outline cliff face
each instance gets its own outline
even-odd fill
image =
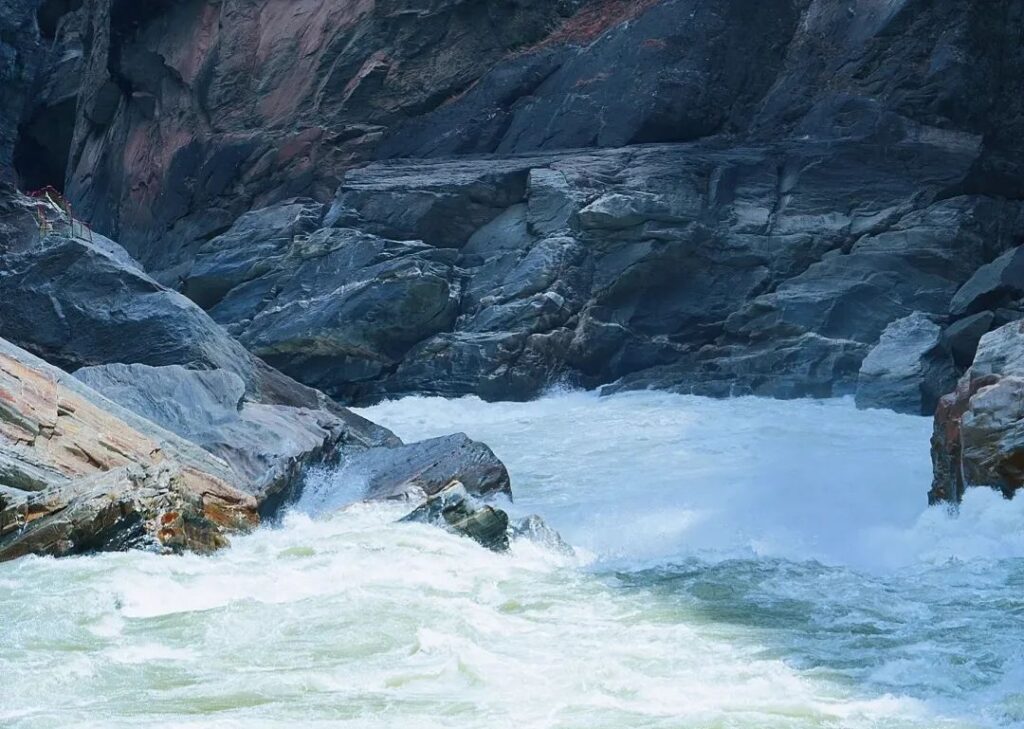
[[[344,169],[367,155],[394,122],[433,109],[466,89],[494,61],[545,36],[572,4],[522,0],[487,3],[458,0],[344,2],[272,0],[162,2],[144,3],[90,0],[62,28],[62,35],[80,34],[85,52],[67,170],[67,189],[77,208],[99,229],[118,239],[151,270],[167,271],[187,259],[191,245],[225,229],[244,211],[299,194],[330,198]]]
[[[974,295],[980,272],[1024,241],[1024,104],[1016,83],[1024,74],[1024,0],[740,0],[726,4],[686,0],[469,1],[188,0],[147,3],[88,0],[46,4],[45,57],[25,52],[41,69],[18,136],[22,182],[59,168],[77,213],[122,242],[155,280],[182,291],[254,352],[303,382],[352,402],[423,391],[501,398],[529,398],[555,382],[792,397],[856,392],[860,404],[928,414],[971,363],[981,336],[1022,316],[1021,296],[1010,286],[994,297]]]
[[[67,190],[83,215],[170,282],[198,242],[222,231],[247,210],[301,194],[324,200],[331,196],[344,170],[365,158],[526,151],[686,141],[718,134],[833,138],[891,124],[895,118],[984,136],[985,149],[962,191],[1020,194],[1019,158],[1024,112],[1013,81],[1024,69],[1020,38],[1022,7],[1014,0],[988,2],[784,0],[709,3],[692,0],[593,0],[577,2],[435,0],[337,3],[320,0],[262,0],[135,3],[91,0],[59,22],[38,119],[50,126],[39,142],[59,165],[59,149],[67,147]],[[78,88],[77,108],[70,117],[68,86]]]

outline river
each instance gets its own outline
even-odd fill
[[[1024,500],[1006,502],[988,490],[971,490],[958,515],[927,506],[929,419],[855,409],[849,400],[779,402],[752,398],[717,400],[649,392],[611,396],[565,392],[521,404],[411,397],[360,411],[411,441],[458,430],[488,443],[510,468],[516,500],[509,511],[540,514],[577,549],[574,557],[521,541],[505,556],[428,526],[395,523],[405,506],[359,504],[325,515],[314,507],[324,490],[359,490],[336,471],[312,474],[306,497],[279,527],[260,529],[214,557],[111,554],[62,560],[30,558],[0,566],[0,727],[193,727],[555,728],[1024,727]]]

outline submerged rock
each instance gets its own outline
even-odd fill
[[[496,551],[506,551],[509,545],[509,519],[506,513],[489,505],[481,504],[471,497],[463,484],[454,480],[426,499],[428,500],[400,521],[432,524],[473,539],[483,546]]]
[[[481,502],[472,495],[460,481],[454,480],[427,497],[426,501],[400,521],[431,524],[473,539],[482,545],[495,551],[506,551],[513,540],[529,540],[547,549],[570,555],[574,554],[572,547],[565,542],[557,532],[546,524],[541,517],[534,514],[512,523],[505,511]]]
[[[231,485],[235,476],[227,464],[197,446],[111,402],[76,379],[0,339],[0,561],[28,554],[66,555],[98,550],[143,547],[166,551],[211,551],[227,544],[228,534],[250,529],[259,522],[256,499]]]
[[[563,539],[559,533],[552,528],[538,515],[531,515],[514,523],[511,528],[511,535],[514,540],[524,539],[540,545],[548,549],[568,555],[574,555],[574,549]]]

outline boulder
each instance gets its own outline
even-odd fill
[[[957,376],[949,351],[943,346],[942,329],[927,316],[918,312],[889,324],[878,342],[861,364],[855,401],[859,408],[887,408],[903,413],[915,415],[933,415],[940,398],[955,386]]]
[[[513,523],[510,528],[510,533],[513,540],[526,540],[539,545],[547,549],[571,556],[575,554],[573,548],[563,539],[559,533],[552,528],[538,515],[530,515]]]
[[[458,480],[467,492],[476,496],[503,494],[511,498],[511,487],[507,469],[488,447],[460,433],[397,447],[369,450],[352,456],[345,462],[346,476],[365,483],[365,497],[372,499],[408,498],[419,494],[434,495],[454,480]]]
[[[429,496],[425,502],[400,521],[431,524],[473,539],[483,546],[496,551],[506,551],[509,546],[509,519],[506,513],[489,505],[483,505],[473,498],[459,481],[452,481],[437,492]]]
[[[950,351],[956,366],[962,371],[967,369],[973,361],[981,338],[992,329],[997,321],[996,314],[990,311],[983,311],[958,320],[949,325],[943,332],[943,345]]]
[[[982,337],[974,363],[961,379],[955,391],[943,397],[936,412],[932,446],[934,478],[930,496],[931,502],[959,502],[966,488],[976,486],[996,487],[1009,497],[1024,486],[1024,353],[1024,323],[1014,321]]]
[[[259,522],[256,499],[232,486],[235,476],[228,464],[188,441],[111,402],[81,382],[4,340],[0,340],[0,561],[28,554],[67,555],[99,550],[141,547],[164,551],[210,551],[226,544],[229,534],[250,529]]]
[[[977,314],[986,310],[996,309],[1015,303],[1024,296],[1024,246],[1018,246],[1006,252],[990,263],[979,268],[974,274],[956,293],[950,303],[950,314],[959,317]]]

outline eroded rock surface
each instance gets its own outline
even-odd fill
[[[235,475],[227,464],[197,446],[111,402],[67,374],[0,339],[0,560],[31,554],[66,555],[98,550],[143,547],[166,551],[211,551],[227,544],[227,534],[253,528],[259,522],[256,499],[233,486]]]
[[[476,394],[488,399],[524,399],[562,382],[591,387],[618,380],[613,389],[651,387],[714,395],[827,396],[855,392],[862,363],[891,323],[921,311],[941,327],[959,321],[950,301],[977,270],[1024,238],[1024,204],[983,196],[946,194],[969,175],[982,149],[977,137],[931,132],[909,123],[889,131],[884,152],[876,136],[827,143],[806,142],[733,148],[707,143],[513,157],[380,163],[349,172],[329,211],[299,200],[246,216],[231,230],[201,247],[184,291],[217,292],[217,298],[194,294],[248,348],[290,375],[351,403],[413,393]],[[267,253],[246,234],[254,215],[267,222],[255,240],[275,240]],[[872,402],[923,412],[941,394],[928,392],[920,404]]]
[[[1024,486],[1024,322],[1014,322],[985,335],[981,340],[974,364],[961,379],[955,391],[943,398],[937,410],[932,445],[934,481],[930,496],[932,502],[958,502],[968,486],[987,486],[1000,489],[1009,497]]]
[[[341,467],[363,479],[379,499],[412,488],[430,494],[457,477],[479,494],[510,490],[507,470],[487,447],[459,435],[407,446],[388,431],[348,411],[318,391],[295,382],[253,356],[193,302],[149,278],[125,251],[108,239],[84,232],[59,215],[42,232],[32,216],[32,202],[8,190],[1,202],[7,206],[9,230],[0,243],[0,333],[76,372],[76,377],[92,389],[160,429],[174,433],[217,457],[226,483],[249,495],[263,516],[272,517],[301,493],[304,473],[313,466]],[[28,466],[18,470],[16,479],[31,482],[37,468]],[[95,510],[110,506],[100,499]]]
[[[1015,303],[950,300],[977,270],[1023,241],[1019,199],[1024,198],[1024,106],[1013,79],[1024,74],[1023,2],[769,0],[707,3],[690,0],[611,0],[394,3],[166,2],[144,4],[91,0],[43,22],[41,68],[23,139],[40,143],[39,165],[58,168],[71,114],[65,182],[75,208],[99,230],[118,238],[156,280],[182,290],[271,364],[346,401],[366,402],[409,391],[524,399],[557,382],[793,397],[853,393],[865,358],[890,324],[919,311],[933,318],[962,372],[981,333],[1015,318]],[[219,345],[199,339],[197,360],[213,359]],[[372,158],[406,160],[351,169]],[[52,265],[75,263],[55,250]]]

